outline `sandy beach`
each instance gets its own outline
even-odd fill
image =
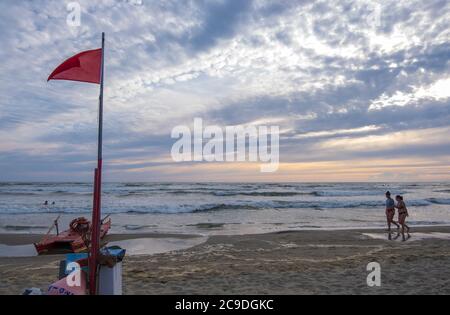
[[[378,230],[304,231],[295,231],[256,235],[212,236],[195,246],[185,249],[150,255],[128,255],[124,262],[124,294],[450,294],[450,227],[415,228],[412,238],[408,242],[388,241],[384,231]],[[20,294],[26,287],[38,287],[44,289],[57,277],[59,256],[0,258],[0,294]],[[134,234],[109,236],[112,242],[145,239],[155,241],[169,239],[181,242],[199,239],[194,235],[156,235]],[[382,287],[369,288],[366,282],[368,273],[366,269],[370,262],[379,262],[382,269]],[[38,235],[10,235],[0,235],[0,244],[22,246],[39,239]]]

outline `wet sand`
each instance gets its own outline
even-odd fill
[[[417,237],[405,242],[387,240],[387,233],[381,230],[305,231],[277,233],[261,235],[212,236],[203,243],[187,249],[152,255],[127,256],[124,262],[124,294],[450,294],[450,227],[415,228]],[[57,278],[59,256],[0,258],[0,294],[20,294],[26,287],[38,287],[44,289]],[[120,241],[132,239],[177,239],[182,242],[197,238],[196,236],[158,235],[135,235],[113,235],[111,241]],[[367,287],[367,265],[372,262],[381,263],[382,286],[377,288]],[[0,235],[0,244],[24,245],[39,239],[37,235]]]

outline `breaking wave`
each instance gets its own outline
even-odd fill
[[[450,205],[450,199],[440,198],[431,198],[427,199],[427,201],[434,204],[443,205]]]

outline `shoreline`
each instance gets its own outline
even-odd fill
[[[113,233],[106,236],[106,241],[113,242],[140,239],[162,239],[169,238],[186,240],[195,238],[208,237],[206,238],[221,236],[227,237],[253,235],[264,235],[290,233],[303,232],[337,232],[342,231],[368,233],[387,232],[387,227],[345,227],[343,228],[310,228],[274,231],[263,233],[228,234],[211,234],[211,235],[203,233],[194,234],[182,233],[161,233],[157,232],[147,233]],[[14,246],[27,245],[39,242],[45,235],[34,233],[29,234],[25,233],[0,233],[0,245]],[[412,232],[431,232],[442,229],[448,229],[450,233],[450,225],[443,224],[441,225],[410,225]]]
[[[112,234],[106,236],[106,240],[110,242],[125,241],[125,240],[144,239],[148,238],[151,239],[162,239],[166,238],[185,239],[190,239],[194,238],[203,237],[203,235],[189,234],[183,234],[161,233],[140,233],[132,234]],[[10,246],[31,245],[38,242],[46,235],[40,234],[0,233],[0,244]]]
[[[387,241],[387,232],[379,229],[365,230],[317,231],[291,231],[249,235],[214,235],[191,247],[150,255],[127,255],[124,261],[123,272],[123,284],[124,294],[207,294],[403,294],[450,294],[450,274],[447,269],[450,264],[450,234],[450,227],[427,227],[414,229],[411,240],[404,243],[397,241]],[[58,262],[64,256],[43,256],[39,257],[0,258],[0,294],[20,294],[26,287],[37,287],[44,289],[51,283],[55,281],[58,273]],[[382,288],[368,288],[366,281],[368,274],[366,267],[371,262],[379,262],[382,267]],[[414,233],[420,234],[435,233],[438,238],[421,238],[418,234],[414,240]],[[385,234],[386,239],[370,238],[367,233]],[[147,235],[133,234],[124,236],[143,239]],[[112,236],[114,240],[124,240],[122,237]],[[161,235],[153,235],[161,240]]]

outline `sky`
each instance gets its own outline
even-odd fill
[[[450,2],[445,0],[372,0],[315,1],[299,0],[118,0],[80,1],[81,15],[80,26],[67,24],[69,1],[53,0],[1,0],[0,8],[0,181],[90,181],[95,167],[98,85],[61,81],[46,82],[48,75],[65,59],[81,51],[100,47],[101,31],[106,32],[105,67],[105,124],[104,137],[105,181],[172,181],[258,182],[372,181],[381,182],[413,181],[450,181]],[[175,140],[171,138],[171,130],[178,125],[192,125],[195,118],[202,118],[205,124],[222,126],[275,125],[280,127],[280,167],[276,173],[262,174],[258,163],[219,163],[195,162],[174,163],[170,154]]]

